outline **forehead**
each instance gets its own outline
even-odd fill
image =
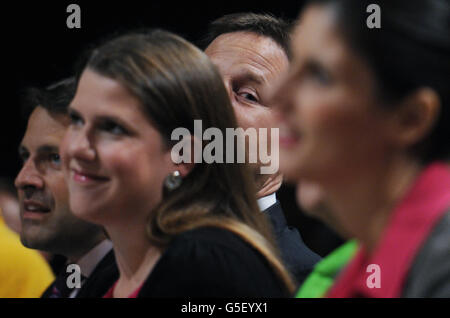
[[[288,59],[283,49],[273,40],[268,37],[259,35],[251,32],[233,32],[220,35],[208,46],[205,52],[210,58],[219,68],[222,73],[228,73],[228,74],[242,70],[242,69],[258,73],[263,76],[266,80],[273,76],[277,75],[284,71],[288,64]]]
[[[302,14],[294,30],[291,43],[294,59],[313,55],[319,59],[331,62],[342,62],[344,58],[349,55],[349,50],[345,44],[341,34],[337,29],[333,11],[326,7],[318,5],[313,5],[306,8]]]
[[[141,102],[116,80],[103,76],[87,68],[83,73],[80,79],[76,94],[72,102],[71,107],[86,116],[111,115],[128,118],[132,120],[137,120],[143,117],[141,107]]]
[[[44,108],[38,105],[32,113],[29,119],[26,131],[22,141],[22,145],[28,148],[30,152],[44,145],[56,146],[57,147],[61,141],[65,133],[68,123],[68,116],[51,114]]]

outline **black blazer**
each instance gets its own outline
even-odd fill
[[[301,285],[312,270],[315,265],[321,258],[306,246],[301,237],[299,231],[295,228],[288,226],[280,202],[279,201],[262,212],[267,214],[272,224],[276,240],[281,253],[282,258],[287,269],[291,272],[298,285]]]
[[[257,297],[288,297],[292,296],[261,254],[237,235],[227,230],[214,227],[203,227],[184,232],[174,238],[168,246],[138,293],[138,297]]]
[[[83,284],[81,288],[75,298],[99,298],[103,296],[116,281],[119,277],[119,274],[114,255],[113,250],[112,250],[105,255],[105,256],[97,265],[91,274]],[[52,289],[56,282],[53,282],[44,292],[41,298],[48,298],[51,294]],[[61,270],[65,272],[66,266]]]

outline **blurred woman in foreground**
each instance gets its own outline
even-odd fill
[[[302,179],[317,183],[326,195],[330,213],[317,215],[346,236],[358,238],[361,248],[329,292],[328,297],[450,297],[450,170],[443,160],[448,159],[450,151],[450,3],[444,0],[378,1],[381,12],[381,28],[369,28],[367,7],[372,1],[323,0],[311,2],[301,16],[292,41],[293,60],[290,72],[274,96],[280,103],[281,168],[287,178],[297,182]]]

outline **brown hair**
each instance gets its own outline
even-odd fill
[[[175,128],[185,127],[194,135],[194,120],[202,119],[203,130],[213,126],[225,132],[227,128],[236,128],[237,125],[229,99],[220,74],[204,53],[185,40],[166,31],[153,30],[142,33],[133,33],[119,37],[101,46],[92,53],[87,63],[86,67],[100,74],[118,81],[141,101],[144,113],[160,133],[167,146],[172,146],[171,133]],[[288,273],[279,259],[268,221],[258,208],[255,196],[256,191],[250,171],[245,164],[233,163],[222,164],[216,163],[208,164],[204,163],[196,163],[193,169],[184,179],[181,186],[164,197],[161,203],[150,213],[147,230],[150,241],[161,248],[166,247],[174,236],[186,231],[204,226],[214,226],[224,228],[235,233],[261,253],[284,283],[290,292],[294,292],[294,286]],[[222,154],[226,158],[226,148]]]

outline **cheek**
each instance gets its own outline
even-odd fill
[[[317,103],[310,109],[304,112],[304,123],[307,128],[305,132],[310,157],[316,163],[316,167],[323,171],[319,173],[344,177],[349,170],[355,171],[359,169],[366,169],[369,164],[384,154],[383,140],[380,136],[383,129],[383,123],[374,113],[369,110],[370,106],[362,102],[358,104],[356,99],[351,103],[346,102],[353,99],[349,99],[337,101],[333,103]]]
[[[69,166],[70,157],[68,152],[68,148],[71,143],[72,139],[72,133],[69,127],[66,132],[61,141],[60,148],[60,154],[61,156],[63,170]]]
[[[65,181],[63,171],[58,171],[53,173],[50,177],[47,178],[46,182],[47,186],[51,193],[53,204],[58,207],[67,206],[69,203],[69,195],[66,181]]]
[[[369,118],[364,110],[365,105],[354,102],[348,102],[355,98],[350,97],[342,98],[344,97],[337,98],[325,97],[323,98],[317,98],[305,101],[305,105],[302,109],[302,113],[298,112],[297,115],[304,124],[306,129],[306,133],[310,133],[312,137],[316,138],[321,137],[325,137],[332,142],[342,142],[346,143],[351,141],[355,138],[360,138],[368,128]]]
[[[143,149],[140,147],[126,146],[115,150],[111,149],[106,153],[104,151],[102,160],[106,169],[118,179],[123,184],[127,184],[130,188],[143,187],[157,187],[160,180],[166,169],[164,164],[166,159],[161,153],[153,151],[153,149]]]
[[[248,128],[256,128],[258,133],[258,128],[270,128],[275,126],[275,121],[273,117],[270,109],[262,106],[250,106],[234,105],[234,109],[238,124],[240,128],[241,126],[244,130]]]

